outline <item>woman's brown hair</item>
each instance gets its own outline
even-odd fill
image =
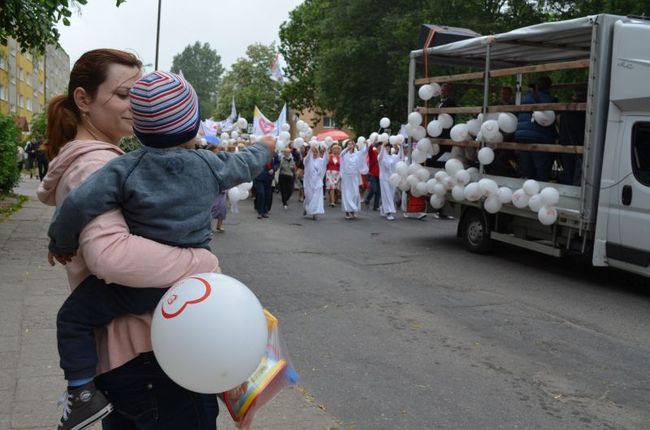
[[[142,68],[142,63],[135,55],[123,51],[111,49],[97,49],[86,52],[76,61],[70,74],[67,95],[60,95],[52,98],[48,104],[47,113],[47,137],[46,152],[49,159],[54,158],[65,144],[73,139],[77,132],[77,126],[81,120],[81,114],[74,100],[74,90],[80,86],[92,99],[96,96],[98,88],[107,78],[109,66],[113,64],[118,64],[133,67]]]

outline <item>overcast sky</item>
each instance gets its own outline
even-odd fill
[[[278,32],[280,24],[288,19],[288,13],[303,1],[301,0],[162,0],[159,57],[159,69],[170,70],[174,55],[181,52],[186,46],[197,41],[206,42],[221,56],[222,64],[227,68],[240,57],[244,56],[246,47],[255,42],[269,44],[273,41],[279,42]],[[69,56],[72,65],[81,54],[88,50],[98,48],[114,48],[128,50],[137,54],[145,64],[155,62],[156,21],[158,0],[129,0],[117,8],[114,0],[90,0],[87,5],[81,6],[81,15],[73,14],[70,27],[58,25],[61,34],[60,43]],[[153,66],[146,69],[151,72]]]

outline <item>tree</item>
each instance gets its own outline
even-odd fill
[[[395,122],[405,122],[407,101],[408,53],[417,47],[420,24],[427,23],[468,28],[482,34],[494,34],[550,20],[566,19],[595,13],[650,14],[650,3],[642,0],[411,0],[350,0],[345,2],[330,0],[306,0],[289,14],[289,20],[280,27],[280,52],[285,56],[287,81],[282,93],[293,108],[316,108],[334,112],[337,122],[350,125],[361,134],[376,130],[378,117],[387,116]],[[450,73],[454,70],[436,69],[432,65],[429,73]]]
[[[6,115],[0,114],[0,194],[5,194],[10,192],[18,182],[20,177],[20,173],[18,169],[16,155],[20,137],[20,132],[13,118]]]
[[[211,48],[209,42],[202,45],[198,41],[193,45],[188,45],[181,53],[174,56],[171,70],[174,74],[182,72],[184,76],[193,86],[199,98],[202,117],[208,117],[214,108],[217,87],[224,70],[221,62],[221,58],[216,51]]]
[[[267,45],[257,43],[247,47],[245,58],[240,58],[232,65],[231,70],[226,73],[218,88],[218,101],[214,117],[222,119],[230,115],[232,97],[235,98],[240,116],[251,119],[253,115],[254,107],[258,106],[264,113],[272,119],[280,112],[283,102],[281,96],[281,85],[270,78],[270,67],[277,54],[277,49],[274,43]]]
[[[34,115],[32,119],[30,127],[31,133],[31,140],[40,140],[45,138],[47,127],[47,116],[45,112],[43,112]]]
[[[58,44],[60,34],[56,28],[56,24],[61,21],[64,25],[69,26],[72,13],[69,0],[3,0],[0,4],[0,44],[6,44],[7,37],[13,37],[18,43],[22,51],[33,51],[43,54],[47,45]],[[87,4],[87,0],[77,0],[71,3],[76,7]],[[116,6],[118,7],[127,0],[116,0]]]

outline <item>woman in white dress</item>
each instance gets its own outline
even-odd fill
[[[341,195],[342,209],[345,213],[345,218],[348,219],[356,218],[356,212],[359,212],[361,200],[359,191],[360,177],[361,173],[366,167],[367,146],[364,143],[361,150],[356,150],[354,142],[349,140],[346,147],[341,153]]]
[[[315,221],[317,219],[317,215],[324,214],[324,207],[323,182],[326,170],[328,159],[328,154],[325,150],[323,155],[316,144],[310,150],[304,159],[304,175],[303,182],[305,199],[304,202],[304,211],[303,215],[308,216],[312,216]]]
[[[384,144],[378,157],[380,172],[379,178],[381,193],[381,200],[382,204],[381,208],[382,215],[385,215],[387,220],[395,220],[394,215],[396,212],[394,200],[395,196],[395,187],[390,183],[389,179],[392,174],[395,173],[395,165],[402,157],[402,148],[401,144],[398,154],[390,154],[390,144]]]

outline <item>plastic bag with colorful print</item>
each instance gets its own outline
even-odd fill
[[[265,354],[256,370],[241,387],[219,394],[219,396],[226,406],[237,427],[243,429],[248,429],[251,425],[254,414],[280,392],[283,388],[297,383],[298,375],[294,369],[282,345],[279,333],[277,318],[265,309],[265,314],[267,321],[269,337]]]

